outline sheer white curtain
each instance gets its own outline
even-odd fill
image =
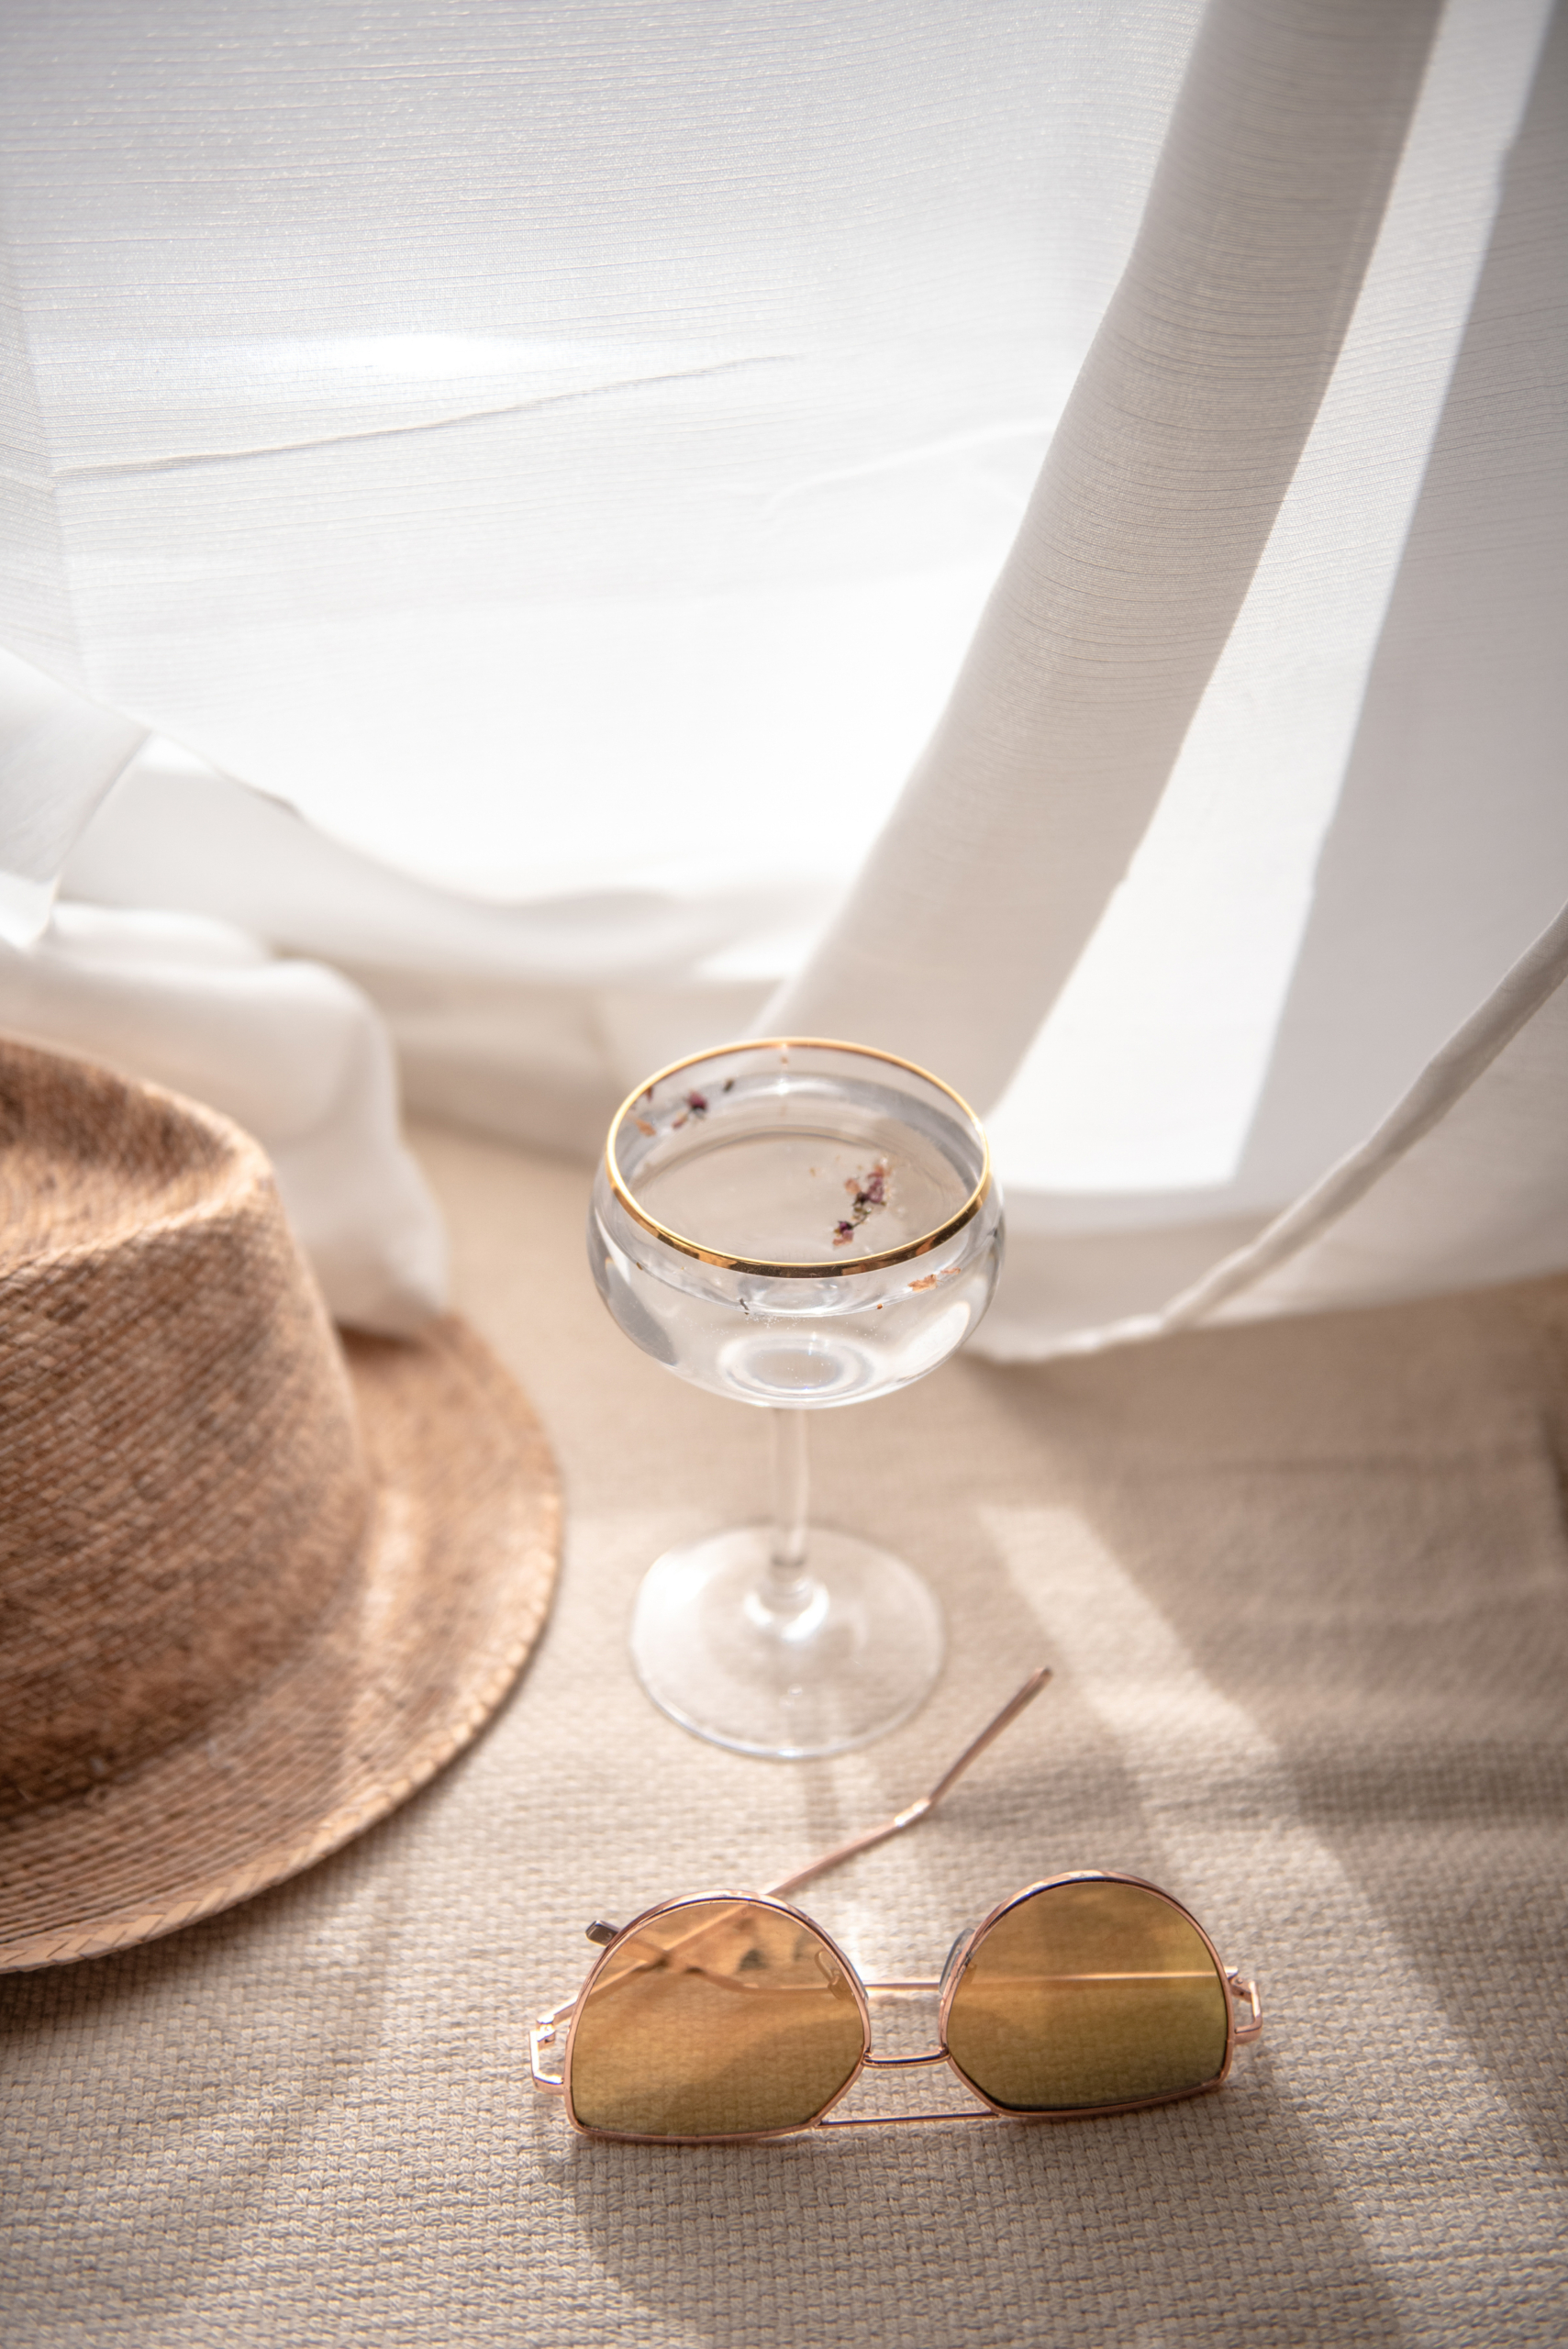
[[[1563,629],[1562,41],[1542,0],[1221,0],[1197,6],[122,6],[60,0],[4,20],[0,636],[0,1020],[195,1085],[217,961],[258,1019],[306,1041],[241,1102],[221,1050],[206,1086],[285,1158],[309,1134],[297,1215],[396,1168],[373,1245],[400,1263],[381,1322],[401,1327],[439,1290],[436,1247],[410,1172],[324,1037],[388,1025],[413,1101],[538,1141],[584,1148],[618,1092],[661,1058],[773,1018],[915,1049],[991,1108],[1016,1241],[989,1341],[1009,1354],[1099,1341],[1195,1316],[1347,1302],[1568,1263],[1546,930],[1568,895]],[[1435,1205],[1365,1224],[1395,1173]],[[363,1264],[340,1277],[359,1319],[380,1311]],[[1487,1174],[1476,1119],[1534,1202]],[[284,954],[332,963],[311,1004]]]

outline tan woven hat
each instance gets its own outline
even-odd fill
[[[302,1869],[389,1810],[454,1755],[497,1705],[539,1632],[560,1548],[558,1479],[538,1422],[510,1378],[461,1320],[450,1316],[413,1342],[337,1337],[284,1219],[264,1156],[243,1133],[213,1112],[75,1061],[0,1039],[0,1970],[73,1959],[165,1933]]]

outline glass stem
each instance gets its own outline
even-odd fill
[[[773,1506],[771,1549],[766,1585],[766,1603],[771,1612],[784,1616],[796,1615],[810,1600],[813,1586],[806,1570],[809,1481],[806,1412],[795,1408],[773,1408],[769,1410],[773,1442]]]

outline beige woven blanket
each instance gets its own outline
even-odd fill
[[[817,1422],[819,1514],[900,1546],[942,1592],[952,1635],[949,1672],[919,1718],[865,1753],[811,1766],[762,1765],[706,1749],[651,1711],[629,1675],[624,1624],[639,1570],[668,1541],[755,1513],[767,1463],[761,1417],[684,1388],[629,1348],[597,1305],[583,1261],[583,1173],[437,1132],[422,1147],[454,1227],[460,1303],[517,1372],[550,1427],[568,1482],[570,1543],[556,1618],[508,1708],[468,1755],[387,1824],[296,1883],[157,1945],[5,1986],[4,2317],[10,2349],[595,2344],[768,2349],[831,2343],[1112,2345],[1557,2343],[1568,2333],[1568,2121],[1564,2121],[1568,1591],[1560,1469],[1568,1431],[1568,1282],[1199,1337],[1024,1372],[959,1361],[905,1396]],[[592,1955],[582,1925],[680,1891],[767,1878],[917,1793],[1037,1658],[1058,1678],[932,1820],[802,1896],[868,1972],[930,1971],[960,1927],[1032,1877],[1071,1865],[1119,1865],[1165,1884],[1264,1987],[1268,2031],[1218,2098],[1091,2123],[849,2132],[773,2149],[667,2151],[585,2144],[528,2085],[527,2021],[573,1989]]]

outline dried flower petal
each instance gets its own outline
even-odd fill
[[[862,1224],[873,1209],[887,1204],[886,1185],[889,1171],[885,1162],[878,1161],[864,1178],[858,1175],[847,1179],[844,1187],[851,1196],[852,1204],[851,1216],[847,1224],[842,1222],[836,1228],[840,1235]]]

